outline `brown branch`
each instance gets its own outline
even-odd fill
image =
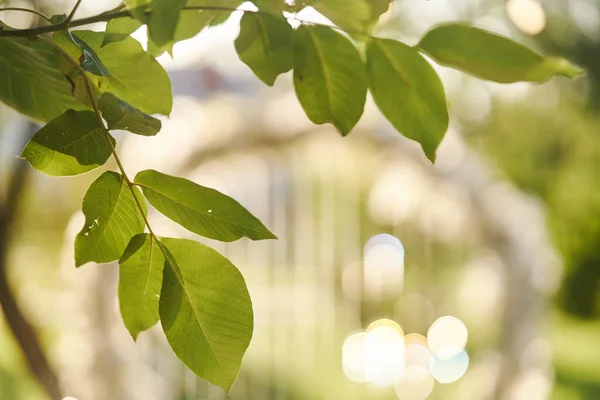
[[[22,311],[9,284],[7,273],[8,255],[11,235],[14,225],[20,199],[27,177],[29,168],[26,162],[17,161],[10,179],[5,200],[0,206],[0,306],[10,329],[15,337],[24,355],[29,368],[52,400],[59,400],[63,398],[57,378],[47,359],[34,328]],[[29,131],[34,129],[33,124],[29,124]]]

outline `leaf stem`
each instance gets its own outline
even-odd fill
[[[104,123],[98,107],[98,102],[95,96],[92,84],[85,71],[77,61],[57,43],[52,40],[41,37],[39,39],[49,43],[67,59],[67,61],[77,68],[85,83],[88,94],[97,119],[103,131],[106,140],[109,146],[122,176],[132,194],[137,207],[152,238],[158,243],[158,239],[153,231],[145,213],[141,203],[136,194],[135,186],[128,176],[113,143],[110,139],[110,134]]]
[[[5,11],[17,11],[31,13],[36,15],[40,17],[49,22],[51,22],[50,18],[41,12],[33,9],[30,9],[18,7],[7,7],[5,8],[0,8],[0,12]]]

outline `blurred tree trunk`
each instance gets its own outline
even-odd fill
[[[29,169],[28,164],[20,159],[12,163],[12,167],[8,177],[8,182],[5,195],[0,200],[0,305],[8,325],[22,351],[30,370],[52,400],[60,400],[62,397],[57,378],[49,363],[33,326],[27,319],[21,309],[9,284],[7,271],[8,265],[8,254],[16,216],[23,189],[25,185]],[[26,132],[16,132],[26,140],[36,131],[36,126],[28,122]]]

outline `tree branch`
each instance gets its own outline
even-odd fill
[[[48,395],[53,400],[60,400],[62,397],[57,378],[47,359],[34,328],[22,312],[10,287],[7,274],[7,261],[11,234],[17,212],[18,205],[26,180],[29,169],[27,163],[21,161],[16,163],[8,187],[5,201],[0,206],[0,305],[8,325],[24,355],[29,368]],[[33,124],[29,124],[31,130],[34,130]]]

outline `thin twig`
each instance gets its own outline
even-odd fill
[[[72,10],[65,21],[63,23],[65,29],[67,29],[70,25],[70,24],[78,9],[82,2],[82,0],[77,0],[77,1]]]
[[[33,9],[30,9],[18,7],[7,7],[5,8],[0,8],[0,12],[5,11],[16,11],[30,13],[34,14],[44,19],[49,22],[51,22],[50,18],[41,12]]]
[[[27,29],[11,30],[0,30],[0,37],[26,37],[31,38],[36,36],[61,30],[66,28],[65,22],[62,23]],[[134,18],[128,10],[116,12],[107,12],[94,16],[71,21],[67,27],[77,27],[99,22],[106,22],[114,19],[127,18]],[[240,10],[236,8],[216,6],[187,6],[181,8],[181,11],[213,11],[232,12],[236,11],[257,13],[263,15],[270,15],[268,12],[256,11]],[[338,30],[350,34],[363,36],[369,38],[371,36],[363,32],[327,24],[313,23],[291,16],[286,19],[295,20],[303,24],[315,25],[322,26]],[[151,15],[152,11],[146,11],[146,16]]]

